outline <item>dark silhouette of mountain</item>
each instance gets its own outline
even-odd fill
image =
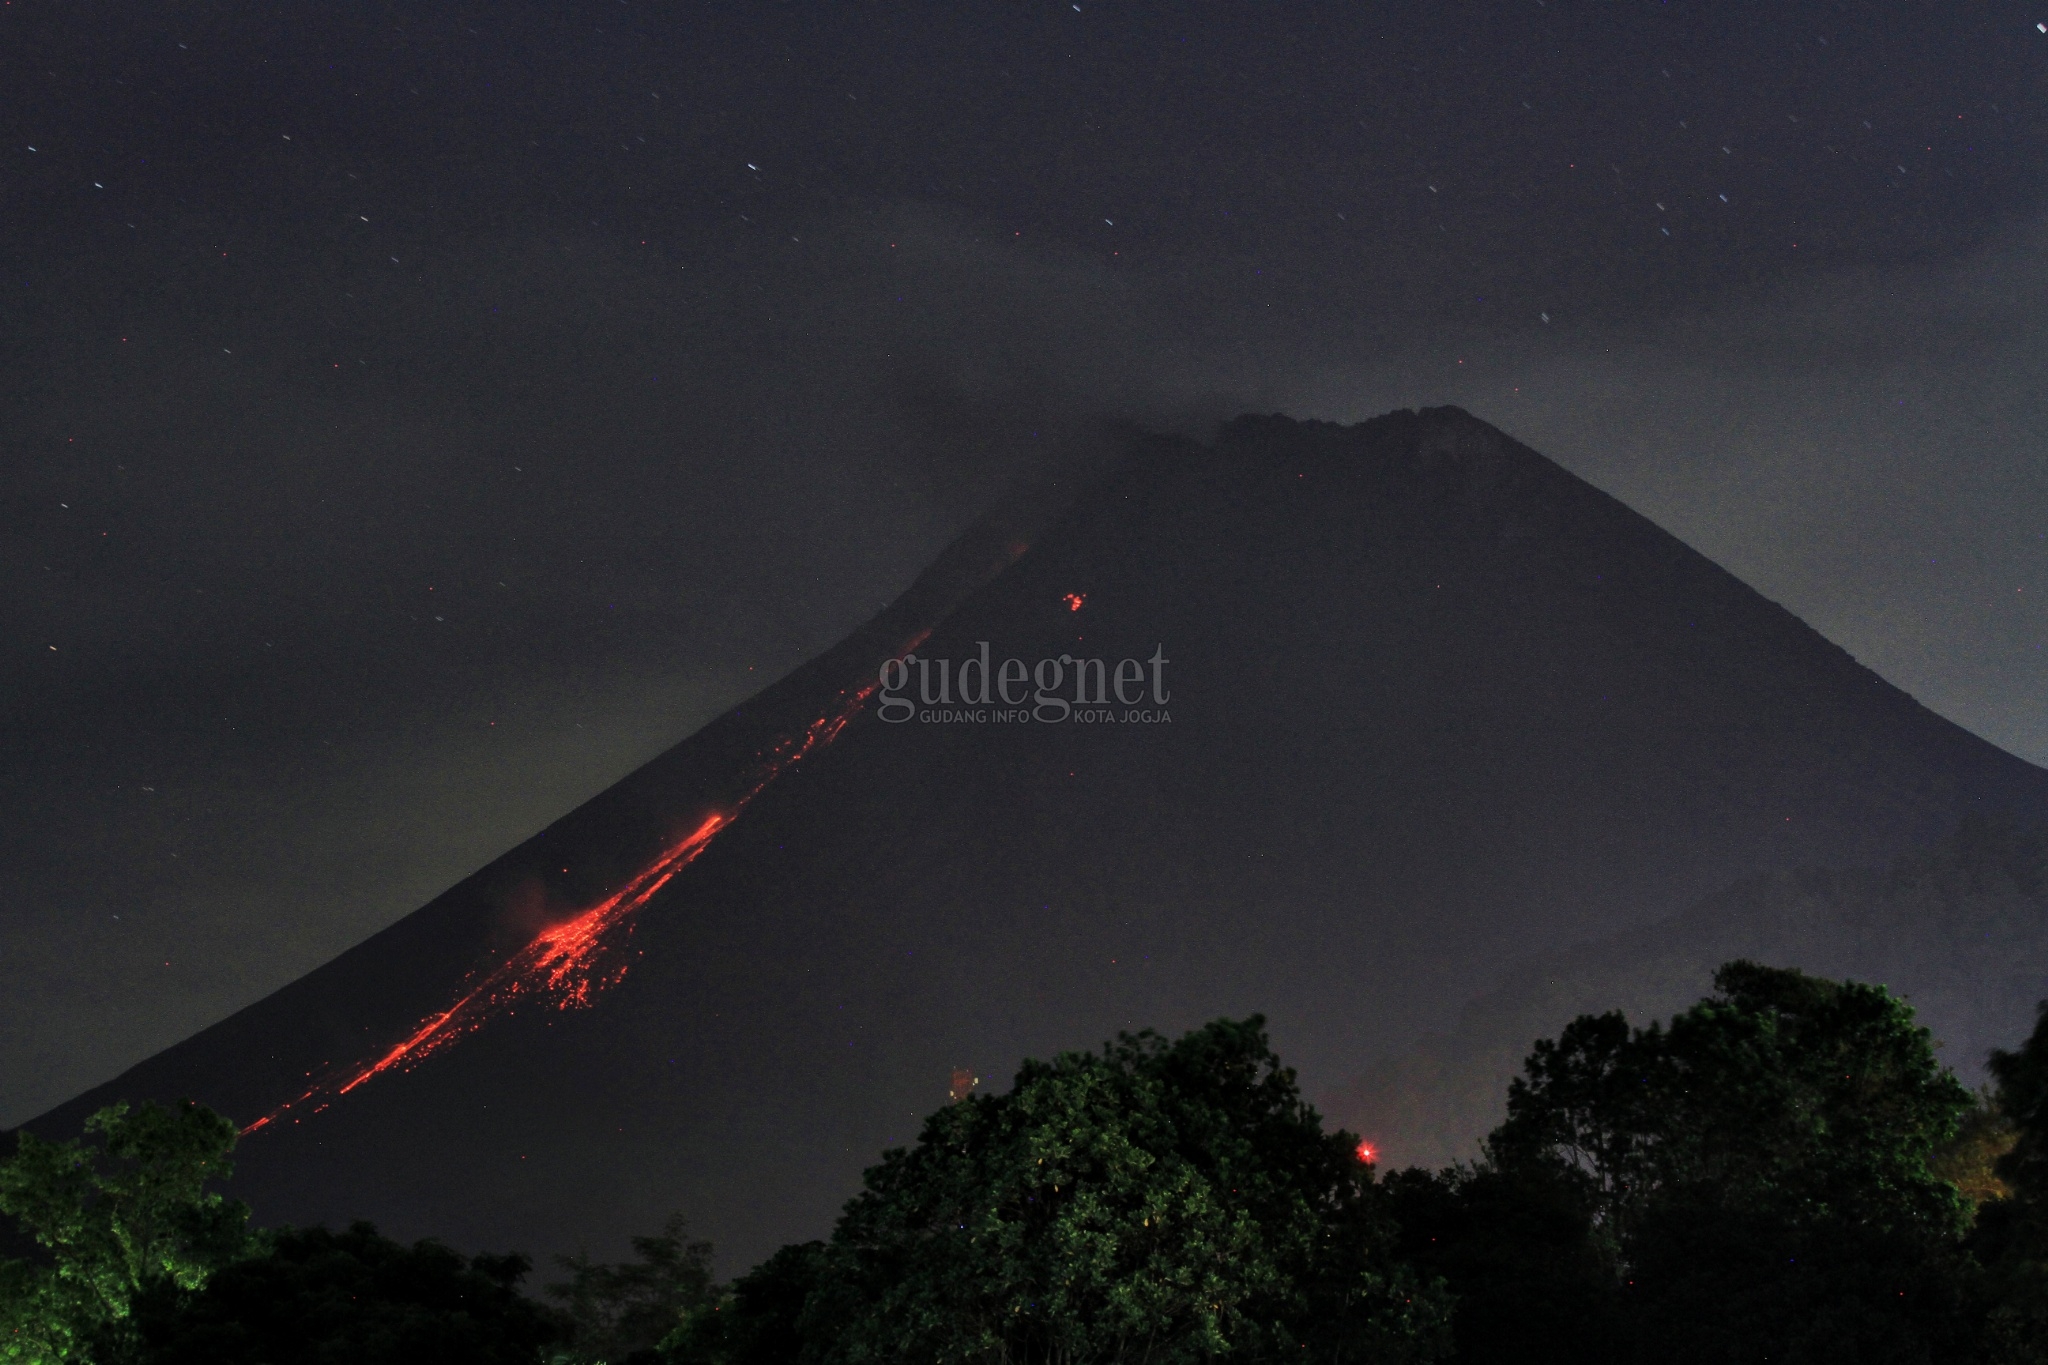
[[[1264,416],[1230,422],[1212,444],[1133,434],[1114,473],[984,523],[878,621],[393,927],[281,991],[35,1122],[60,1134],[110,1098],[194,1096],[248,1123],[236,1185],[267,1222],[371,1217],[397,1236],[433,1233],[470,1247],[609,1247],[678,1208],[738,1267],[783,1241],[821,1234],[865,1166],[975,1073],[1001,1083],[1022,1056],[1094,1045],[1117,1030],[1263,1011],[1311,1091],[1333,1096],[1373,1061],[1406,1053],[1518,966],[1570,944],[1654,923],[1745,878],[1795,868],[1872,866],[1946,836],[1971,812],[2048,813],[2048,776],[1931,714],[1784,611],[1622,505],[1462,411],[1434,408],[1347,428]],[[936,698],[941,659],[956,711],[963,660],[1099,660],[1141,722],[891,723],[875,685],[883,662],[912,644]]]
[[[1942,1047],[1942,1061],[1974,1086],[1985,1081],[1985,1059],[1992,1048],[2015,1048],[2032,1031],[2037,1003],[2048,996],[2048,828],[1973,817],[1933,849],[1906,854],[1886,868],[1804,869],[1749,878],[1666,920],[1562,951],[1522,968],[1462,1011],[1455,1027],[1375,1066],[1329,1100],[1331,1116],[1360,1125],[1415,1164],[1441,1165],[1478,1155],[1475,1139],[1504,1118],[1506,1086],[1538,1038],[1552,1037],[1576,1015],[1621,1009],[1639,1024],[1672,1015],[1710,992],[1714,968],[1737,958],[1798,967],[1820,975],[1880,983],[1908,999]]]

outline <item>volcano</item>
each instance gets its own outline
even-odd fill
[[[1641,931],[1744,881],[1797,869],[1875,866],[1949,836],[1967,816],[2048,815],[2048,775],[1936,716],[1652,522],[1477,419],[1443,407],[1348,426],[1240,417],[1208,442],[1130,433],[1113,471],[1023,497],[973,529],[875,622],[425,906],[327,965],[33,1123],[57,1136],[112,1099],[195,1097],[247,1125],[234,1189],[266,1223],[375,1219],[386,1231],[476,1247],[611,1248],[680,1209],[737,1270],[783,1242],[821,1235],[865,1166],[978,1076],[1001,1084],[1022,1057],[1097,1044],[1117,1031],[1262,1012],[1311,1094],[1359,1096],[1354,1077],[1414,1049],[1523,964],[1576,943]],[[1342,1113],[1398,1163],[1412,1155],[1368,1113]]]

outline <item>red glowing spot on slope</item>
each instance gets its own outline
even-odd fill
[[[1068,593],[1063,596],[1062,601],[1065,602],[1070,612],[1079,612],[1086,603],[1086,594]]]
[[[764,750],[731,809],[709,813],[698,825],[668,845],[614,894],[568,919],[546,927],[516,953],[489,971],[447,1009],[422,1020],[413,1033],[375,1058],[323,1076],[300,1095],[240,1130],[252,1134],[295,1108],[315,1101],[309,1112],[316,1113],[380,1074],[418,1064],[528,1000],[565,1010],[586,1008],[627,973],[618,951],[636,913],[697,858],[750,801],[792,765],[836,739],[864,707],[879,685],[874,682],[844,693],[837,708]],[[915,648],[930,632],[926,630],[903,647],[904,652]]]
[[[1369,1165],[1377,1162],[1377,1149],[1368,1141],[1362,1140],[1356,1145],[1355,1154],[1358,1161]]]
[[[588,1007],[595,994],[623,977],[626,964],[606,962],[609,935],[700,854],[732,817],[716,811],[610,897],[569,920],[542,930],[526,947],[484,977],[483,981],[447,1010],[426,1020],[415,1032],[336,1087],[334,1094],[345,1094],[393,1067],[413,1064],[443,1049],[527,995],[552,996],[560,1009]]]

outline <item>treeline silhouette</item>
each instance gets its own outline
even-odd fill
[[[1994,1087],[1972,1095],[1944,1068],[1908,1004],[1881,988],[1735,960],[1717,971],[1712,994],[1665,1022],[1637,1028],[1618,1012],[1581,1016],[1531,1052],[1478,1161],[1382,1174],[1358,1136],[1326,1128],[1270,1045],[1261,1019],[1220,1020],[1173,1040],[1148,1032],[1023,1067],[1006,1094],[965,1094],[931,1115],[914,1145],[884,1153],[825,1240],[786,1247],[727,1285],[714,1282],[711,1250],[674,1218],[620,1264],[562,1255],[540,1298],[520,1292],[530,1261],[388,1240],[373,1228],[252,1230],[247,1208],[224,1197],[235,1127],[197,1105],[103,1110],[83,1141],[52,1143],[27,1134],[0,1168],[0,1200],[41,1254],[0,1264],[0,1361],[126,1365],[863,1365],[867,1362],[1612,1362],[2048,1362],[2048,1011],[2018,1050],[1993,1054]]]

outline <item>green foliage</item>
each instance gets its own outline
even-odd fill
[[[144,1286],[156,1282],[196,1289],[214,1271],[248,1251],[247,1208],[208,1190],[208,1184],[228,1178],[236,1132],[229,1120],[189,1101],[172,1110],[151,1103],[134,1110],[119,1104],[93,1114],[85,1129],[101,1141],[50,1143],[23,1131],[15,1156],[0,1163],[0,1210],[12,1215],[46,1255],[35,1262],[0,1262],[0,1361],[43,1364],[111,1358],[125,1348],[131,1301]]]
[[[585,1253],[557,1257],[558,1264],[571,1273],[569,1281],[549,1285],[546,1292],[564,1304],[571,1327],[570,1348],[554,1358],[575,1365],[617,1365],[639,1353],[649,1353],[680,1329],[689,1315],[712,1304],[711,1243],[687,1240],[685,1219],[673,1214],[657,1235],[632,1238],[638,1261],[622,1264],[594,1264]]]
[[[1618,1243],[1658,1201],[1705,1199],[1720,1206],[1761,1208],[1794,1221],[1833,1220],[1954,1236],[1966,1220],[1963,1199],[1929,1169],[1930,1154],[1952,1137],[1972,1097],[1935,1059],[1930,1035],[1913,1022],[1912,1009],[1880,987],[1832,981],[1737,961],[1715,973],[1717,993],[1662,1026],[1631,1030],[1619,1014],[1576,1019],[1555,1042],[1540,1041],[1509,1093],[1509,1118],[1489,1140],[1489,1154],[1503,1169],[1546,1163],[1573,1173],[1594,1203],[1603,1232]]]
[[[532,1365],[562,1330],[546,1309],[519,1294],[515,1286],[530,1266],[522,1256],[464,1256],[429,1240],[407,1247],[378,1234],[372,1225],[358,1222],[343,1232],[286,1229],[268,1235],[264,1254],[223,1268],[196,1291],[159,1281],[138,1296],[135,1306],[141,1365]]]
[[[1996,1161],[1995,1175],[2011,1197],[1981,1206],[1973,1243],[1987,1268],[1995,1301],[1990,1316],[1994,1351],[1988,1358],[2024,1365],[2048,1363],[2048,1002],[2042,1003],[2034,1032],[2016,1052],[1994,1051],[1988,1064],[1995,1080],[1998,1109],[2010,1128],[2007,1149]]]
[[[716,1365],[792,1365],[803,1357],[802,1321],[807,1300],[824,1283],[829,1253],[825,1243],[815,1241],[783,1247],[735,1283],[722,1295],[700,1307],[661,1346],[671,1361]]]
[[[1443,1340],[1447,1307],[1438,1290],[1419,1281],[1396,1259],[1380,1193],[1350,1134],[1326,1133],[1254,1020],[1216,1022],[1171,1043],[1151,1033],[1127,1036],[1100,1052],[1026,1063],[1008,1095],[967,1098],[932,1115],[915,1147],[886,1153],[823,1246],[785,1249],[676,1340],[680,1358],[751,1365],[796,1342],[798,1359],[835,1365],[873,1362],[1298,1360],[1395,1361],[1434,1359]]]
[[[246,1211],[205,1188],[227,1174],[233,1126],[198,1107],[105,1110],[88,1123],[94,1144],[23,1141],[0,1169],[0,1202],[44,1248],[39,1261],[0,1263],[0,1363],[127,1365],[828,1365],[1242,1361],[1422,1362],[1446,1357],[1495,1365],[1720,1365],[1724,1362],[2048,1365],[2048,1012],[2020,1050],[1993,1056],[1997,1103],[1972,1098],[1936,1061],[1929,1035],[1886,990],[1734,961],[1715,974],[1716,993],[1664,1024],[1635,1029],[1620,1013],[1582,1016],[1533,1050],[1479,1166],[1376,1178],[1347,1133],[1327,1132],[1269,1046],[1261,1020],[1218,1021],[1172,1042],[1150,1032],[1023,1067],[1008,1094],[966,1097],[930,1116],[916,1145],[883,1154],[827,1241],[788,1246],[723,1291],[711,1285],[710,1250],[673,1217],[622,1265],[561,1256],[560,1314],[519,1295],[522,1257],[465,1257],[429,1241],[405,1248],[365,1225],[249,1236]]]
[[[2002,1109],[1996,1095],[1987,1088],[1975,1094],[1973,1106],[1960,1118],[1955,1135],[1932,1154],[1929,1167],[1940,1178],[1955,1186],[1974,1211],[1984,1204],[2009,1199],[2014,1191],[1999,1173],[2001,1163],[2017,1144],[2018,1130]]]
[[[1715,974],[1716,993],[1662,1026],[1632,1029],[1621,1015],[1582,1016],[1535,1049],[1510,1091],[1508,1120],[1490,1137],[1482,1169],[1394,1183],[1406,1247],[1459,1294],[1460,1357],[1504,1361],[1937,1361],[1975,1358],[1974,1270],[1960,1243],[1971,1205],[1930,1163],[1973,1107],[1968,1093],[1936,1063],[1931,1040],[1907,1006],[1881,989],[1735,961]],[[1576,1357],[1571,1345],[1574,1320],[1583,1336]]]
[[[2048,1000],[2040,1005],[2036,1027],[2017,1052],[1994,1051],[1988,1063],[1996,1083],[1999,1107],[2015,1128],[2015,1141],[2010,1151],[1998,1162],[1998,1174],[2022,1200],[2036,1204],[2048,1201]]]

